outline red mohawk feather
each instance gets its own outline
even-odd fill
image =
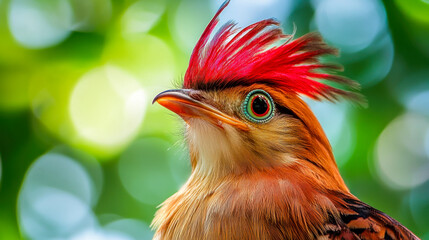
[[[354,92],[335,88],[319,81],[325,80],[338,83],[343,86],[354,90],[359,88],[359,84],[346,78],[328,73],[323,73],[317,70],[340,70],[341,68],[335,65],[320,63],[318,59],[321,55],[337,54],[337,50],[326,45],[318,33],[310,33],[292,41],[293,35],[285,35],[276,20],[268,19],[252,24],[240,30],[232,23],[227,23],[215,34],[209,43],[209,39],[215,27],[218,23],[218,16],[229,3],[227,0],[220,8],[208,25],[194,48],[184,80],[184,87],[195,89],[216,89],[239,85],[248,85],[256,83],[261,83],[277,87],[285,91],[297,94],[303,94],[315,99],[325,98],[329,100],[336,100],[340,96],[357,100],[361,100],[361,95]],[[280,40],[286,41],[278,46],[272,46]]]

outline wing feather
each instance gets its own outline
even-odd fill
[[[349,196],[338,192],[333,192],[333,199],[337,199],[334,203],[339,213],[339,217],[330,217],[325,226],[325,234],[319,238],[327,237],[330,239],[338,239],[353,240],[357,239],[374,240],[384,239],[389,240],[414,240],[419,238],[398,222],[384,213],[362,202],[353,196]]]

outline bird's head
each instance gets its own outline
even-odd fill
[[[193,171],[204,176],[221,176],[278,167],[308,166],[312,169],[320,168],[337,178],[337,170],[328,140],[314,115],[299,95],[305,95],[314,99],[322,99],[335,100],[339,97],[358,99],[359,95],[355,92],[333,87],[325,83],[331,82],[353,90],[359,85],[345,78],[332,74],[332,70],[338,70],[338,66],[319,62],[320,55],[336,54],[336,50],[326,45],[318,34],[312,33],[294,40],[292,35],[284,35],[277,22],[271,19],[258,22],[243,29],[238,29],[231,22],[225,25],[212,37],[212,32],[218,22],[218,16],[228,3],[227,1],[220,9],[209,24],[197,43],[190,60],[182,89],[170,90],[160,93],[154,100],[183,118],[186,123],[186,137],[189,147]]]

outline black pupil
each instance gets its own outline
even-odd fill
[[[268,107],[268,106],[267,102],[265,98],[261,96],[257,96],[252,103],[252,108],[255,113],[260,115],[265,113],[267,111]]]

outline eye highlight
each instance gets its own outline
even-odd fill
[[[246,97],[242,104],[242,110],[245,117],[250,121],[258,123],[264,123],[269,121],[274,115],[274,102],[269,94],[265,91],[260,89],[256,89],[251,91]]]

